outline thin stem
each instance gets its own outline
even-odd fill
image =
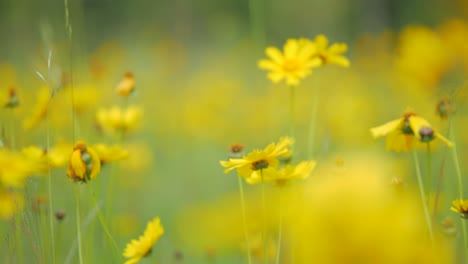
[[[432,228],[432,224],[428,208],[426,201],[426,198],[421,174],[419,161],[418,156],[416,150],[413,151],[413,156],[415,165],[416,173],[417,178],[420,191],[421,201],[422,199],[423,208],[428,229],[432,245],[434,245],[434,241]]]
[[[80,187],[78,183],[76,183],[75,186],[75,194],[76,218],[77,238],[78,245],[79,263],[82,264],[83,264],[82,247],[81,231],[80,214]]]
[[[458,191],[459,197],[460,199],[464,199],[463,183],[461,170],[459,162],[456,144],[453,145],[451,149],[456,173],[458,182]],[[464,250],[467,261],[468,263],[468,237],[466,224],[466,220],[462,218],[462,226],[464,245],[465,250]],[[450,129],[450,139],[455,143],[455,139],[453,129]]]
[[[50,161],[49,154],[50,156],[50,122],[48,110],[46,112],[46,129],[47,153],[47,163],[48,181],[49,211],[49,218],[50,234],[51,238],[52,256],[52,263],[56,263],[55,242],[54,226],[53,222],[54,216],[53,217],[52,190],[52,181],[51,177],[52,177]]]
[[[427,151],[427,185],[425,190],[427,191],[427,195],[430,195],[431,193],[432,185],[432,181],[431,168],[432,170],[431,161],[431,150],[430,143],[426,143]]]
[[[266,213],[267,215],[266,208],[266,200],[265,187],[265,183],[262,169],[260,169],[261,176],[262,182],[262,205],[263,225],[263,230],[262,234],[263,240],[263,255],[264,259],[263,260],[264,264],[268,263],[267,254],[267,223],[266,219],[267,219]]]
[[[290,111],[289,124],[289,130],[290,137],[294,139],[295,141],[295,88],[292,86],[289,87],[290,91]],[[288,163],[291,163],[293,158],[294,158],[294,154],[288,159]],[[294,145],[292,145],[291,148],[291,153],[293,153],[294,147]]]
[[[281,193],[281,188],[278,196],[279,198],[278,207],[279,205],[279,226],[278,231],[277,252],[276,264],[279,264],[280,262],[281,244],[282,240],[282,236],[283,218],[283,207]]]
[[[314,154],[315,148],[315,144],[316,128],[317,118],[319,98],[319,92],[320,90],[318,86],[318,80],[317,82],[313,87],[313,96],[312,109],[309,124],[309,128],[308,149],[308,159],[311,159]]]
[[[241,203],[242,217],[244,233],[247,250],[248,264],[252,264],[251,255],[251,250],[249,242],[247,229],[246,218],[245,199],[243,187],[242,179],[239,175],[238,177],[238,182],[240,195]]]
[[[97,210],[98,218],[103,229],[105,233],[112,245],[115,251],[114,252],[114,256],[116,252],[117,256],[118,255],[120,251],[120,250],[115,240],[111,234],[105,222],[105,219],[103,214],[102,211],[98,205],[97,200],[91,186],[90,185],[88,189],[89,193],[89,194],[96,208],[98,208]]]

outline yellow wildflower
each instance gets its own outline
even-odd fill
[[[140,107],[132,106],[124,110],[116,106],[109,109],[99,109],[96,115],[96,120],[100,128],[102,128],[106,132],[116,135],[124,135],[136,129],[142,116],[143,111]]]
[[[69,158],[72,152],[73,146],[71,143],[64,142],[60,142],[56,144],[49,150],[48,155],[49,160],[52,167],[64,167],[68,164]]]
[[[24,207],[24,199],[23,195],[22,195],[12,192],[4,190],[0,190],[0,219],[8,220],[12,218],[16,213],[16,212],[21,211]]]
[[[37,171],[37,167],[28,159],[23,155],[19,153],[15,152],[5,149],[0,149],[0,185],[6,187],[22,188],[24,185],[25,179]]]
[[[464,200],[460,199],[457,199],[452,202],[451,212],[452,211],[460,214],[461,217],[467,219],[468,217],[468,199]]]
[[[100,162],[99,157],[95,151],[91,148],[87,146],[85,142],[79,140],[75,145],[69,161],[69,166],[67,170],[68,177],[76,181],[86,182],[88,180],[96,178],[100,171]]]
[[[344,56],[342,54],[346,52],[348,48],[345,43],[335,43],[328,47],[329,41],[324,35],[320,34],[315,38],[314,42],[317,49],[318,56],[320,59],[323,65],[330,64],[335,64],[344,67],[349,67],[350,63],[348,59]]]
[[[21,153],[30,164],[33,171],[43,173],[47,172],[47,158],[45,150],[36,146],[31,146],[21,149]]]
[[[51,96],[51,94],[49,90],[46,86],[44,86],[39,89],[37,97],[37,101],[30,116],[24,120],[23,125],[24,128],[28,130],[33,128],[37,126],[45,117],[47,112],[48,106]]]
[[[378,138],[383,136],[387,136],[386,143],[386,148],[389,150],[393,150],[397,152],[411,150],[415,143],[413,138],[416,137],[420,142],[427,143],[437,138],[444,142],[447,146],[451,147],[453,144],[439,133],[435,131],[430,124],[426,120],[412,112],[406,112],[403,117],[389,122],[381,126],[375,127],[370,130],[374,138]]]
[[[123,254],[124,258],[125,257],[130,259],[125,262],[125,264],[133,264],[138,262],[144,257],[151,253],[153,246],[163,234],[164,230],[160,223],[160,219],[158,216],[148,223],[143,235],[137,240],[133,240],[127,244]]]
[[[291,156],[291,151],[287,148],[293,144],[293,139],[288,137],[284,137],[279,140],[278,144],[272,143],[262,150],[254,150],[242,158],[231,158],[227,161],[219,161],[222,166],[228,168],[223,172],[228,173],[233,170],[237,169],[238,174],[246,179],[247,182],[252,184],[260,182],[269,177],[270,174],[274,174],[279,164],[278,158]]]
[[[130,94],[134,91],[136,85],[135,82],[135,78],[133,73],[129,71],[123,75],[122,79],[119,84],[118,84],[116,89],[119,94],[124,97],[128,96]]]
[[[267,77],[274,83],[278,83],[284,79],[289,86],[296,86],[299,84],[300,80],[311,74],[312,68],[317,67],[321,65],[321,61],[319,58],[315,57],[317,50],[313,42],[308,39],[302,38],[300,39],[288,39],[284,45],[283,50],[283,54],[278,48],[270,46],[266,48],[265,52],[269,59],[260,60],[258,63],[259,68],[265,70],[269,71]]]
[[[316,161],[303,161],[295,166],[287,165],[275,174],[271,174],[273,177],[265,179],[267,181],[274,181],[277,185],[282,186],[295,179],[305,179],[309,177],[311,173],[314,169],[316,165]]]
[[[97,144],[93,146],[93,148],[99,157],[101,164],[126,159],[128,156],[128,151],[117,145],[111,146],[110,146],[103,144]]]

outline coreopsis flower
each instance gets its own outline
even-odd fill
[[[33,162],[20,153],[11,151],[7,149],[0,149],[0,186],[11,188],[22,188],[27,178],[35,173],[39,172],[37,164]]]
[[[275,182],[278,186],[283,186],[293,180],[300,179],[304,180],[308,178],[316,166],[316,161],[304,161],[294,166],[288,164],[283,168],[279,170],[276,174],[271,174],[264,180],[271,181]]]
[[[464,200],[460,199],[457,199],[452,202],[451,212],[452,211],[460,214],[461,217],[467,219],[468,217],[468,199]]]
[[[397,152],[405,151],[409,151],[412,149],[416,142],[429,143],[435,139],[439,139],[450,147],[454,145],[439,133],[434,130],[428,121],[412,112],[405,112],[402,118],[397,119],[380,126],[372,128],[370,130],[374,138],[378,138],[383,136],[387,136],[386,143],[386,148],[389,150],[393,150]]]
[[[20,194],[6,190],[0,189],[0,219],[9,220],[19,211],[23,210],[24,206],[24,196]]]
[[[95,151],[91,148],[83,141],[78,141],[75,145],[73,151],[71,155],[67,172],[69,178],[75,181],[87,182],[89,180],[96,178],[97,174],[99,174],[101,165],[99,157]]]
[[[298,39],[288,39],[283,47],[283,54],[278,48],[270,46],[266,48],[265,53],[270,58],[261,60],[258,63],[259,68],[265,70],[269,71],[267,77],[274,83],[278,83],[283,80],[285,80],[287,85],[292,86],[297,86],[300,82],[300,80],[311,74],[312,69],[321,65],[321,61],[317,56],[313,56],[317,54],[317,49],[314,43],[308,39],[302,38]]]
[[[128,151],[123,149],[122,147],[117,145],[111,146],[110,146],[103,144],[97,144],[93,146],[93,148],[99,157],[101,164],[117,161],[126,159],[128,156]]]
[[[143,111],[140,107],[132,106],[124,110],[116,106],[109,109],[99,109],[96,115],[96,119],[98,126],[106,132],[115,135],[124,135],[136,129],[141,119]]]
[[[119,94],[121,96],[125,97],[131,94],[135,89],[136,84],[135,83],[135,78],[133,73],[129,71],[125,73],[122,78],[118,85],[117,84],[116,90]]]
[[[329,41],[326,36],[320,34],[314,39],[314,43],[316,47],[317,51],[317,55],[320,59],[323,65],[330,64],[335,64],[344,67],[349,67],[350,63],[348,59],[344,56],[342,54],[346,52],[348,48],[345,43],[335,43],[328,47]]]
[[[138,262],[144,257],[151,253],[152,249],[154,245],[163,234],[164,230],[160,223],[160,219],[158,216],[148,223],[143,235],[137,240],[133,240],[127,244],[123,254],[124,258],[125,257],[130,259],[125,262],[125,264],[133,264]]]
[[[29,147],[22,148],[21,153],[30,164],[32,169],[37,172],[44,173],[47,171],[47,165],[48,167],[47,160],[46,151],[43,149],[36,146],[29,146]]]
[[[293,139],[288,137],[284,137],[279,140],[278,144],[272,143],[262,150],[255,150],[249,153],[245,156],[241,158],[231,158],[227,161],[219,161],[222,166],[228,168],[223,172],[228,173],[233,170],[236,169],[239,175],[246,179],[247,183],[259,183],[270,177],[269,174],[275,174],[279,163],[278,158],[287,157],[291,155],[291,151],[288,149],[293,143]]]
[[[241,144],[231,144],[233,145],[229,146],[230,158],[238,158],[242,157],[245,146]]]
[[[23,127],[27,130],[29,130],[35,127],[45,118],[47,111],[49,102],[51,98],[51,93],[49,89],[45,86],[44,86],[39,89],[37,96],[37,100],[35,105],[33,108],[32,112],[23,122]]]
[[[48,152],[48,158],[51,166],[54,167],[64,167],[66,166],[68,162],[73,149],[73,145],[72,143],[64,142],[63,141],[55,144]]]

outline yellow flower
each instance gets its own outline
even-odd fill
[[[124,135],[136,129],[143,114],[143,110],[139,107],[131,106],[124,110],[116,106],[109,109],[99,109],[96,115],[96,120],[100,128],[101,128],[106,132],[115,135]]]
[[[323,34],[316,36],[314,42],[316,46],[318,55],[323,65],[330,64],[335,64],[344,67],[349,67],[350,63],[348,59],[345,56],[341,55],[347,51],[347,45],[344,43],[335,43],[328,47],[329,41]]]
[[[453,144],[439,133],[435,131],[429,123],[429,122],[412,112],[406,112],[402,118],[392,121],[380,126],[372,128],[370,130],[374,138],[378,138],[383,136],[387,136],[386,143],[386,148],[389,150],[393,150],[397,152],[404,151],[410,151],[415,144],[414,139],[415,137],[419,142],[428,143],[437,138],[444,142],[449,147],[453,146]]]
[[[18,188],[23,188],[26,178],[30,176],[34,173],[38,172],[38,167],[31,160],[27,158],[22,154],[5,149],[0,149],[0,186]]]
[[[73,146],[71,143],[63,142],[59,142],[52,147],[48,153],[48,157],[50,162],[51,167],[64,167],[68,164],[69,158],[72,152]]]
[[[93,147],[100,159],[101,163],[105,163],[122,160],[126,159],[128,156],[128,151],[117,145],[111,146],[110,146],[103,144],[97,144],[93,146]]]
[[[124,74],[122,79],[119,84],[118,84],[116,89],[119,94],[124,97],[127,96],[133,92],[135,88],[135,78],[133,73],[129,71]]]
[[[37,101],[34,107],[32,112],[29,117],[25,119],[23,123],[23,127],[27,130],[29,130],[37,126],[45,117],[47,112],[48,106],[51,96],[51,94],[49,90],[46,86],[44,86],[39,89],[37,97]]]
[[[34,172],[43,173],[47,172],[47,158],[45,150],[36,146],[28,146],[30,147],[23,148],[21,151],[22,156],[30,163],[31,167],[31,168]]]
[[[305,179],[309,177],[311,173],[314,169],[316,165],[316,161],[303,161],[295,166],[287,165],[275,174],[271,174],[273,177],[265,179],[268,181],[274,181],[277,185],[282,186],[295,179]]]
[[[279,140],[278,144],[272,143],[262,150],[254,150],[242,158],[230,158],[229,161],[219,161],[222,166],[228,168],[223,172],[228,173],[233,170],[237,169],[238,174],[246,179],[247,182],[253,184],[261,182],[270,177],[271,174],[275,174],[279,163],[278,158],[291,156],[291,152],[287,149],[293,144],[293,139],[288,137],[284,137]]]
[[[268,78],[274,83],[278,83],[284,79],[289,86],[297,86],[301,80],[310,74],[312,69],[321,65],[321,61],[319,58],[315,57],[317,50],[313,42],[307,39],[302,38],[300,39],[288,39],[284,45],[283,50],[283,54],[277,47],[267,47],[265,52],[269,59],[260,60],[258,63],[259,68],[265,70],[269,71]]]
[[[462,218],[468,218],[468,199],[464,200],[460,199],[457,199],[452,202],[451,212],[452,211],[458,213],[459,213]]]
[[[79,140],[75,145],[73,151],[71,155],[67,172],[69,178],[75,181],[87,182],[88,180],[96,178],[100,171],[100,162],[99,157],[95,151],[91,148],[87,146],[85,142]]]
[[[143,235],[137,240],[133,240],[127,244],[123,254],[124,258],[125,257],[130,259],[125,262],[125,264],[132,264],[136,263],[141,259],[151,253],[153,246],[163,234],[164,230],[160,223],[160,219],[158,216],[148,223]]]
[[[21,211],[24,207],[24,199],[23,195],[8,191],[4,190],[0,190],[0,218],[5,220],[9,220],[17,213],[15,212]]]

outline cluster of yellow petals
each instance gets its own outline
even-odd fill
[[[110,146],[105,144],[100,143],[93,146],[93,148],[99,157],[101,164],[117,161],[123,160],[127,158],[128,158],[128,151],[124,149],[120,146],[118,145],[114,145]]]
[[[69,178],[75,181],[86,182],[89,180],[96,178],[100,171],[101,167],[100,159],[96,152],[83,141],[78,141],[75,145],[72,153],[70,158],[69,165],[67,170],[67,174]]]
[[[138,238],[138,240],[131,240],[126,246],[123,253],[124,258],[125,257],[129,259],[124,264],[134,264],[140,261],[144,257],[148,255],[152,250],[153,246],[164,233],[164,230],[160,222],[160,218],[158,216],[148,223],[143,235]]]
[[[391,121],[380,126],[376,127],[370,129],[371,133],[374,138],[378,138],[386,136],[386,149],[398,152],[404,151],[405,152],[410,151],[417,143],[428,143],[436,139],[439,139],[449,147],[453,146],[453,143],[434,130],[430,123],[428,121],[412,112],[406,112],[401,118]]]
[[[283,52],[277,48],[272,46],[266,48],[265,52],[268,58],[258,61],[259,68],[269,71],[267,77],[274,83],[278,83],[285,79],[287,85],[292,86],[297,86],[303,78],[311,74],[312,69],[327,64],[335,64],[344,67],[349,67],[349,60],[341,54],[347,52],[347,45],[344,43],[335,43],[328,47],[328,39],[323,35],[318,35],[314,41],[305,38],[293,39],[288,39],[283,47]]]
[[[452,211],[460,214],[462,218],[468,218],[468,199],[464,200],[460,199],[457,199],[452,202],[451,212]]]
[[[133,73],[129,71],[125,73],[122,78],[118,85],[117,84],[116,90],[119,94],[121,96],[125,97],[130,95],[134,90],[136,85],[135,81],[135,77]]]
[[[99,109],[96,115],[96,120],[98,125],[103,131],[108,133],[112,135],[116,135],[120,136],[128,133],[135,130],[138,126],[143,114],[142,108],[135,106],[131,106],[126,109],[122,109],[119,107],[115,106],[109,109]]]

